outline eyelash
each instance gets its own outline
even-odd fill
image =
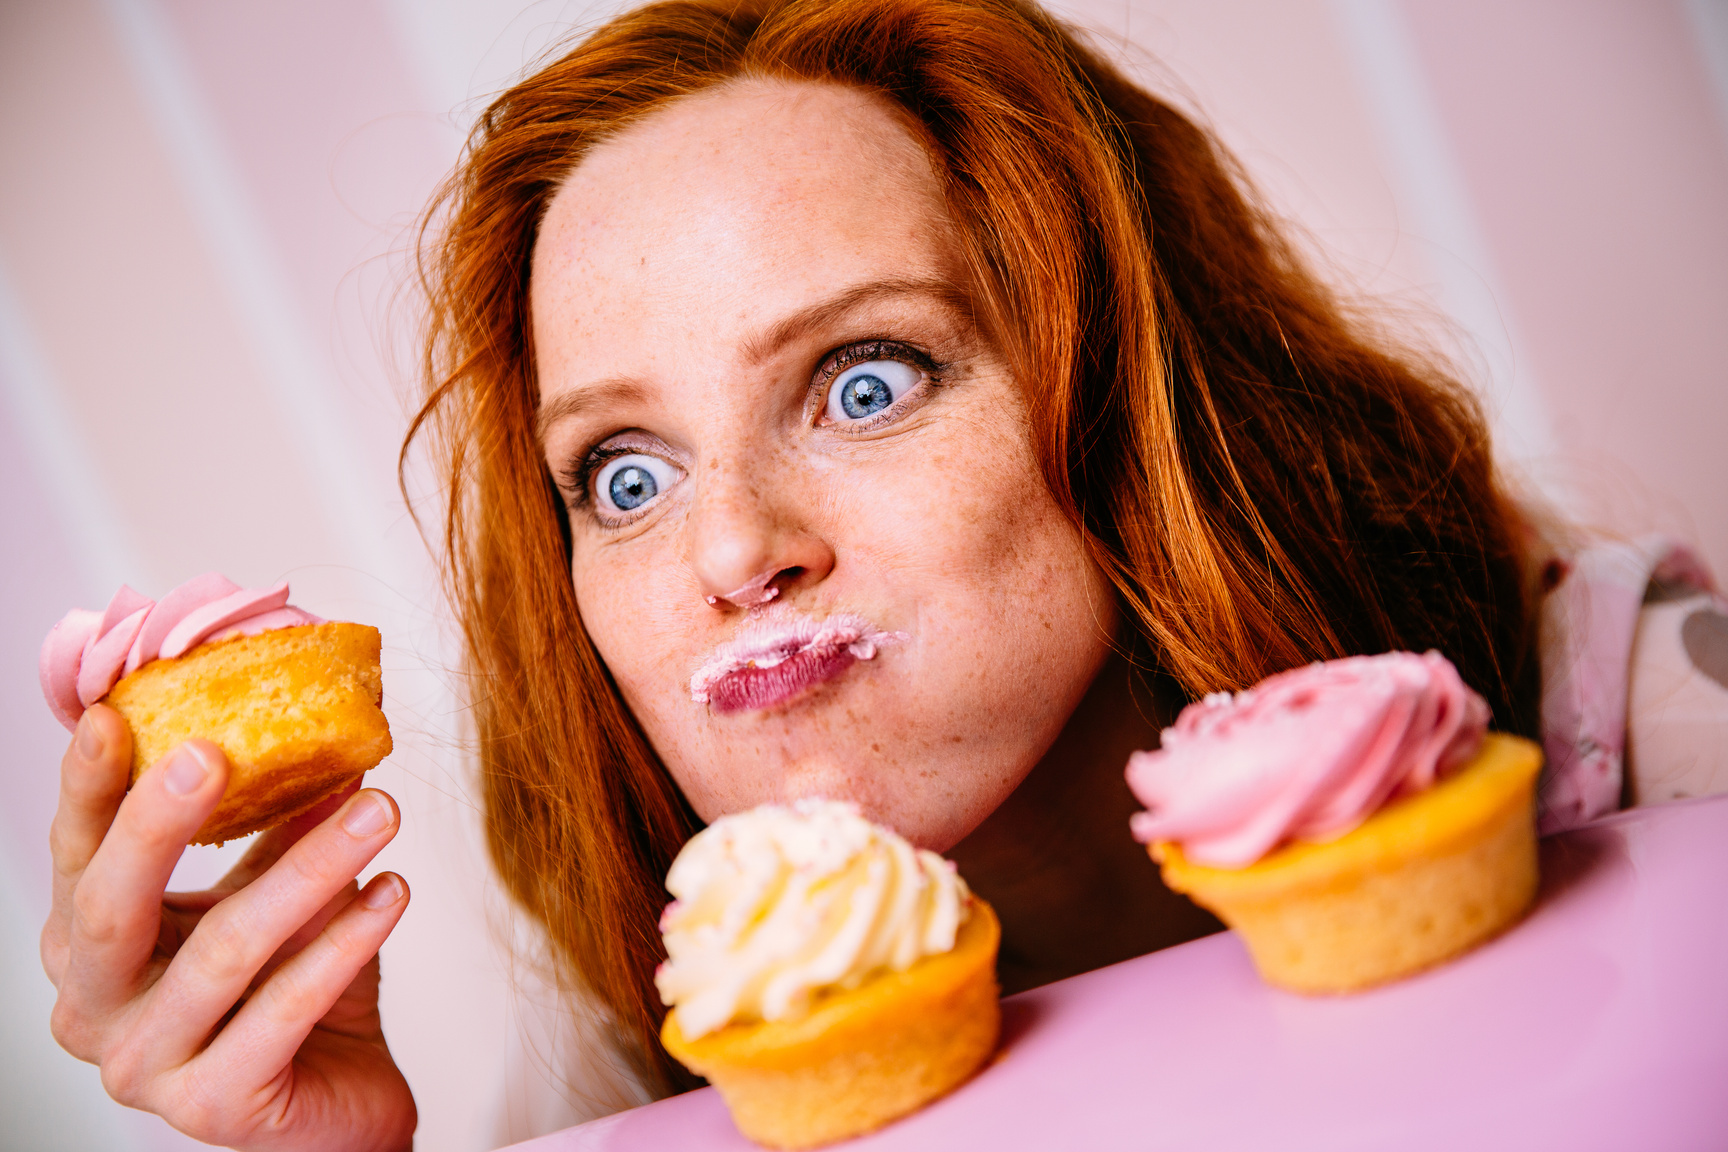
[[[609,460],[619,456],[628,455],[640,450],[622,446],[612,447],[601,446],[589,450],[560,470],[557,478],[566,492],[571,494],[567,502],[572,509],[584,509],[593,503],[591,484],[594,473]]]
[[[927,354],[912,346],[892,340],[874,339],[854,343],[831,352],[823,361],[812,382],[811,393],[817,412],[821,411],[829,388],[835,377],[852,365],[873,360],[899,360],[917,367],[926,376],[921,385],[935,385],[940,383],[941,366]],[[861,421],[849,427],[874,426],[902,406],[897,403],[865,421]]]
[[[835,377],[852,365],[873,360],[896,359],[914,365],[925,374],[924,385],[939,385],[941,365],[921,350],[897,341],[882,339],[871,339],[850,344],[828,353],[809,386],[817,414],[821,413],[827,392]],[[625,446],[598,446],[587,451],[558,471],[556,479],[570,496],[566,503],[573,509],[586,509],[594,503],[591,485],[594,474],[610,459],[639,452],[640,448]],[[860,421],[859,425],[874,426],[902,406],[898,403],[867,421]]]

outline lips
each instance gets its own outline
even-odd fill
[[[860,661],[874,659],[879,647],[907,639],[904,633],[882,632],[864,618],[847,613],[817,620],[784,604],[753,612],[740,627],[734,639],[719,646],[693,675],[689,684],[692,700],[719,714],[766,708],[790,699],[815,686],[835,678]]]
[[[847,647],[821,647],[802,651],[771,667],[738,669],[723,676],[709,689],[709,708],[717,714],[769,707],[839,675],[856,662],[856,658]]]

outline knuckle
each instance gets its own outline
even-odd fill
[[[46,924],[39,938],[39,954],[45,972],[54,986],[59,988],[69,954],[69,950],[64,924],[59,918],[53,918]]]
[[[188,1088],[180,1092],[174,1108],[175,1126],[204,1143],[227,1143],[219,1139],[217,1129],[221,1114],[210,1102],[194,1081]]]
[[[89,838],[68,830],[66,826],[66,818],[63,814],[56,816],[50,826],[48,838],[50,853],[56,872],[62,877],[71,878],[81,869]]]
[[[183,1131],[208,1144],[226,1145],[237,1142],[233,1138],[239,1135],[234,1122],[234,1105],[224,1099],[221,1090],[198,1071],[198,1065],[194,1064],[183,1070],[175,1085],[174,1124]]]
[[[62,771],[61,787],[65,797],[78,807],[90,806],[106,799],[114,792],[114,773],[106,763],[86,763],[76,756],[69,754]]]
[[[308,837],[283,856],[270,870],[271,881],[280,892],[308,895],[316,894],[320,903],[336,895],[344,885],[352,882],[361,865],[359,861],[351,860],[343,845],[330,843],[327,837]]]
[[[224,914],[224,908],[220,905],[206,916],[194,932],[199,939],[196,952],[199,968],[205,977],[219,983],[250,980],[263,959],[256,954],[259,935],[247,919],[230,912]]]
[[[73,918],[81,937],[96,945],[110,943],[123,929],[122,918],[116,904],[99,885],[80,884],[72,895]]]
[[[56,1002],[50,1014],[50,1032],[56,1042],[66,1051],[78,1059],[88,1062],[96,1062],[95,1030],[85,1015],[70,1003],[66,997],[60,997]]]
[[[294,884],[310,886],[328,884],[335,872],[342,870],[346,862],[345,844],[330,836],[308,836],[295,845],[278,864],[288,871]]]
[[[60,783],[63,800],[81,815],[113,805],[126,790],[131,781],[130,764],[110,755],[95,763],[87,763],[70,753],[63,763]]]
[[[307,1003],[318,998],[318,971],[322,966],[315,962],[311,964],[292,964],[281,967],[254,999],[259,1013],[277,1027],[291,1026],[304,1012]],[[317,955],[315,944],[306,958],[314,961],[326,958]]]
[[[122,809],[121,818],[126,824],[125,831],[145,854],[155,856],[181,848],[193,829],[183,827],[184,815],[177,811],[164,811],[162,803],[156,802]],[[141,795],[140,800],[148,798]]]
[[[129,1040],[116,1045],[102,1057],[100,1064],[101,1082],[105,1090],[112,1099],[128,1107],[141,1108],[145,1106],[147,1082],[142,1055],[136,1043]]]
[[[376,923],[366,916],[349,914],[336,916],[326,927],[323,934],[326,946],[339,953],[348,954],[366,946],[376,929]]]

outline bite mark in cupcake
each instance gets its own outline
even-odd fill
[[[290,604],[287,581],[266,589],[244,589],[214,572],[183,583],[156,602],[123,585],[103,612],[74,609],[52,628],[41,649],[39,671],[44,696],[56,717],[71,731],[86,708],[100,701],[118,710],[133,735],[132,781],[184,739],[204,738],[221,747],[231,763],[229,781],[219,805],[194,836],[193,843],[221,842],[284,822],[351,784],[389,753],[393,744],[381,706],[380,636],[375,628],[353,623],[327,622]]]

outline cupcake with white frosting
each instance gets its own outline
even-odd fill
[[[661,1036],[669,1053],[717,1086],[744,1135],[773,1148],[807,1148],[868,1132],[952,1090],[979,1068],[995,1047],[1000,1018],[994,964],[1000,930],[991,908],[969,892],[951,863],[864,819],[852,804],[803,799],[788,806],[768,805],[718,820],[688,842],[668,873],[667,888],[676,898],[661,917],[668,958],[655,977],[663,999],[671,1007]]]

